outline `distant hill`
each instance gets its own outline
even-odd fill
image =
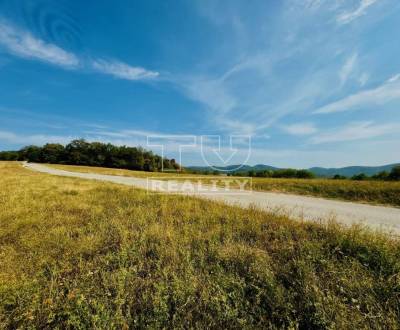
[[[390,172],[392,168],[396,166],[400,166],[400,162],[396,164],[392,164],[380,166],[353,166],[338,168],[330,168],[316,167],[308,168],[309,171],[320,177],[331,177],[337,174],[343,176],[350,177],[354,175],[363,173],[369,176],[376,174],[380,172],[385,171]],[[252,170],[256,172],[261,171],[270,170],[274,171],[283,168],[274,167],[269,165],[259,164],[254,166],[244,165],[240,167],[240,165],[232,165],[224,167],[219,167],[219,169],[227,171],[234,169],[239,168],[236,172],[244,172]],[[214,168],[206,166],[188,166],[187,169],[204,172],[209,171],[211,172],[215,170]]]
[[[352,166],[340,168],[329,168],[315,167],[308,169],[316,175],[319,176],[329,177],[337,174],[350,177],[354,175],[363,173],[369,176],[376,174],[380,172],[385,171],[390,172],[393,167],[400,166],[400,163],[396,164],[392,164],[380,166]]]

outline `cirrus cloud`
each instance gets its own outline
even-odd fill
[[[348,11],[344,12],[337,16],[337,22],[340,24],[345,24],[349,23],[363,15],[365,15],[368,8],[377,2],[379,1],[377,0],[361,0],[358,7],[351,11]]]
[[[381,136],[388,135],[399,132],[400,126],[399,124],[386,123],[384,124],[375,124],[371,121],[364,121],[360,122],[352,122],[345,126],[341,128],[336,128],[329,131],[313,137],[310,142],[314,144],[333,143],[350,141],[359,140],[376,138]]]
[[[0,44],[13,54],[20,57],[34,59],[69,68],[74,68],[79,66],[80,62],[78,58],[73,54],[62,49],[55,45],[47,43],[40,39],[36,38],[27,31],[19,29],[8,23],[0,21]]]
[[[389,102],[396,99],[400,99],[400,75],[395,75],[389,79],[384,83],[378,87],[373,89],[365,90],[359,92],[348,96],[340,100],[333,102],[322,107],[313,112],[316,114],[324,114],[340,112],[352,110],[358,108],[365,106],[374,105],[381,105]]]
[[[101,59],[91,61],[91,65],[95,70],[105,74],[109,74],[113,76],[121,79],[132,80],[137,80],[150,79],[158,77],[159,73],[155,71],[151,71],[140,67],[134,67],[119,61],[113,60],[109,61]]]
[[[65,68],[73,69],[84,68],[93,70],[122,79],[135,81],[139,80],[150,79],[158,77],[159,73],[155,71],[151,71],[141,67],[135,67],[117,60],[94,59],[90,61],[80,58],[75,54],[67,51],[53,44],[48,43],[34,36],[28,31],[19,28],[4,20],[0,20],[0,45],[10,53],[18,57],[45,62]]]
[[[316,127],[311,123],[295,123],[297,124],[287,125],[282,127],[283,130],[289,134],[294,135],[300,136],[305,135],[310,135],[317,132],[318,131]]]

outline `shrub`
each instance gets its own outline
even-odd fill
[[[397,166],[393,168],[388,176],[389,179],[392,180],[400,180],[400,166]]]
[[[298,170],[296,176],[297,178],[301,178],[306,179],[314,178],[316,176],[313,173],[307,170]]]
[[[372,176],[371,178],[377,180],[387,180],[389,175],[389,173],[385,171],[382,171]]]
[[[335,180],[339,180],[348,179],[346,177],[338,174],[337,174],[333,176],[333,179]]]
[[[367,175],[364,174],[364,173],[360,173],[362,174],[359,174],[352,176],[352,180],[360,181],[365,180],[368,178]]]

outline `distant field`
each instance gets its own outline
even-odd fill
[[[387,205],[400,206],[400,182],[380,181],[364,181],[342,180],[320,179],[288,179],[266,178],[253,178],[253,189],[263,191],[275,191],[292,193],[336,199]]]
[[[184,173],[170,172],[151,172],[139,171],[120,169],[99,167],[83,166],[68,165],[50,164],[45,164],[48,166],[59,169],[64,170],[77,172],[88,173],[95,173],[109,175],[115,175],[131,177],[137,177],[141,178],[154,177],[164,178],[168,179],[172,177],[177,177],[175,178],[184,177],[198,177],[211,178],[214,176],[204,175],[196,175]]]
[[[290,193],[336,199],[386,205],[400,206],[400,182],[376,181],[331,180],[329,179],[290,179],[268,178],[252,178],[252,189],[259,191],[270,191]],[[82,166],[56,165],[48,165],[57,168],[71,171],[84,172],[88,172],[113,175],[118,175],[138,177],[150,177],[168,178],[175,177],[178,179],[186,176],[203,178],[203,180],[211,179],[215,176],[152,172],[134,171]]]
[[[94,181],[52,176],[29,171],[14,163],[0,162],[0,328],[102,328],[263,328],[346,329],[375,328],[394,329],[399,327],[400,313],[399,300],[400,244],[398,240],[355,227],[346,230],[335,223],[324,226],[293,221],[254,209],[246,210],[190,197],[152,194],[132,188]]]

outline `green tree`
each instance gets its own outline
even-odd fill
[[[333,176],[333,179],[336,180],[341,180],[346,179],[346,177],[338,174],[337,174]]]
[[[79,140],[74,140],[66,146],[67,160],[68,163],[76,165],[90,165],[89,158],[89,143],[87,142],[83,139],[77,139]]]
[[[352,176],[352,180],[360,181],[365,180],[368,178],[367,175],[364,174],[364,173],[360,173],[362,174],[359,174]]]
[[[14,151],[2,151],[4,152],[0,152],[0,160],[9,161],[14,161],[18,160],[19,155],[18,152]]]
[[[158,171],[162,169],[162,164],[167,169],[180,169],[179,164],[173,159],[164,159],[150,151],[144,149],[140,147],[115,146],[111,144],[106,144],[99,142],[88,142],[83,139],[72,140],[65,148],[62,144],[47,143],[43,147],[33,146],[27,146],[18,151],[8,151],[0,152],[0,160],[27,160],[31,162],[62,163],[76,165],[97,166],[137,170]]]
[[[301,178],[308,179],[313,178],[316,176],[313,173],[307,170],[297,170],[296,176],[297,178]]]
[[[24,147],[24,148],[20,150],[19,155],[19,160],[22,160],[32,162],[41,162],[41,148],[36,146],[31,145],[31,146]]]
[[[59,144],[47,144],[42,147],[41,152],[41,161],[47,163],[57,163],[62,162],[65,156],[65,149],[63,145]]]
[[[372,176],[371,178],[377,180],[387,180],[389,175],[390,174],[386,171],[382,171]]]
[[[400,180],[400,166],[397,166],[393,168],[390,173],[388,177],[391,180]]]

